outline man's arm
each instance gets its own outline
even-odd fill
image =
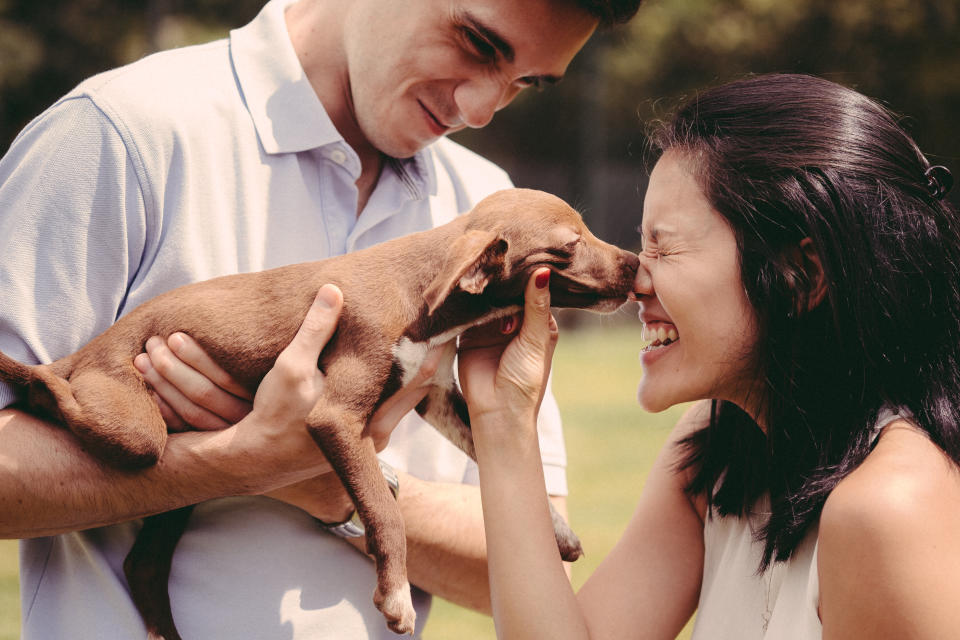
[[[428,592],[470,609],[489,614],[491,610],[487,570],[487,557],[479,490],[475,485],[426,481],[399,471],[400,482],[399,503],[405,524],[408,546],[408,570],[410,582]],[[139,358],[138,363],[148,382],[155,387],[164,387],[163,398],[169,402],[167,409],[195,417],[209,416],[209,422],[194,426],[216,428],[219,420],[212,407],[223,406],[230,382],[190,337],[181,335],[167,342],[150,341],[147,358]],[[349,517],[354,508],[335,473],[324,473],[266,493],[270,497],[292,504],[325,522],[341,522]],[[378,410],[369,429],[379,448],[386,444],[390,432],[405,414],[414,408],[426,390],[422,383],[431,379],[443,351],[439,349],[429,356],[413,381]],[[551,496],[551,500],[561,515],[567,516],[565,496]],[[365,537],[348,539],[360,552],[365,551]],[[175,415],[167,420],[189,422]],[[168,388],[176,391],[168,395]]]
[[[298,333],[260,385],[251,412],[234,426],[220,431],[173,434],[159,463],[140,472],[124,472],[106,467],[87,454],[70,432],[13,409],[0,410],[0,536],[11,538],[33,537],[110,524],[218,497],[243,494],[259,494],[329,471],[329,466],[305,429],[305,416],[321,397],[323,382],[316,365],[320,351],[335,328],[343,297],[335,287],[323,288]]]
[[[490,591],[487,567],[487,554],[479,487],[468,485],[430,483],[402,474],[401,481],[406,496],[401,495],[400,504],[407,529],[409,578],[411,582],[426,591],[462,606],[487,614],[491,613]],[[560,515],[567,517],[566,500],[565,496],[551,496],[550,500]]]

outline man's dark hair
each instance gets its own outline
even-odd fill
[[[636,14],[643,0],[575,0],[576,5],[598,19],[602,26],[610,26],[627,22]]]
[[[743,411],[729,402],[713,401],[710,425],[686,438],[684,466],[693,472],[687,491],[705,495],[718,516],[749,514],[763,494],[769,495],[771,516],[761,534],[766,546],[761,567],[789,558],[819,515],[832,488],[864,460],[873,445],[878,414],[885,408],[912,413],[914,422],[950,457],[960,464],[960,218],[930,181],[930,163],[888,110],[857,92],[822,79],[798,75],[767,75],[751,77],[705,91],[691,100],[651,137],[656,149],[678,151],[712,205],[733,228],[740,256],[741,279],[758,322],[757,344],[750,361],[763,385],[760,414],[766,433]],[[810,281],[796,247],[809,237],[824,269],[825,298],[815,305],[817,285]]]

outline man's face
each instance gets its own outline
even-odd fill
[[[381,152],[394,157],[409,157],[443,135],[469,127],[483,127],[522,90],[531,86],[544,86],[560,80],[570,62],[596,28],[598,20],[566,0],[357,0],[347,21],[344,38],[353,114],[366,140]]]

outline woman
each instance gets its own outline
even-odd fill
[[[944,638],[960,633],[960,309],[960,220],[943,198],[952,180],[947,169],[931,165],[888,112],[860,94],[824,80],[791,74],[747,78],[700,94],[651,137],[661,154],[651,174],[643,209],[641,258],[635,291],[648,345],[641,354],[644,373],[637,397],[650,412],[696,400],[677,425],[650,474],[632,518],[619,543],[575,596],[555,550],[538,459],[534,415],[556,336],[543,275],[529,287],[523,327],[507,348],[464,345],[460,363],[479,459],[494,612],[500,638],[674,638],[696,610],[695,639]]]

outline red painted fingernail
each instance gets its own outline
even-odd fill
[[[548,285],[550,276],[550,270],[541,273],[536,276],[535,282],[535,286],[539,289],[543,289]]]
[[[501,324],[501,329],[502,333],[507,334],[511,333],[515,326],[516,318],[513,316],[508,316],[503,318]]]

